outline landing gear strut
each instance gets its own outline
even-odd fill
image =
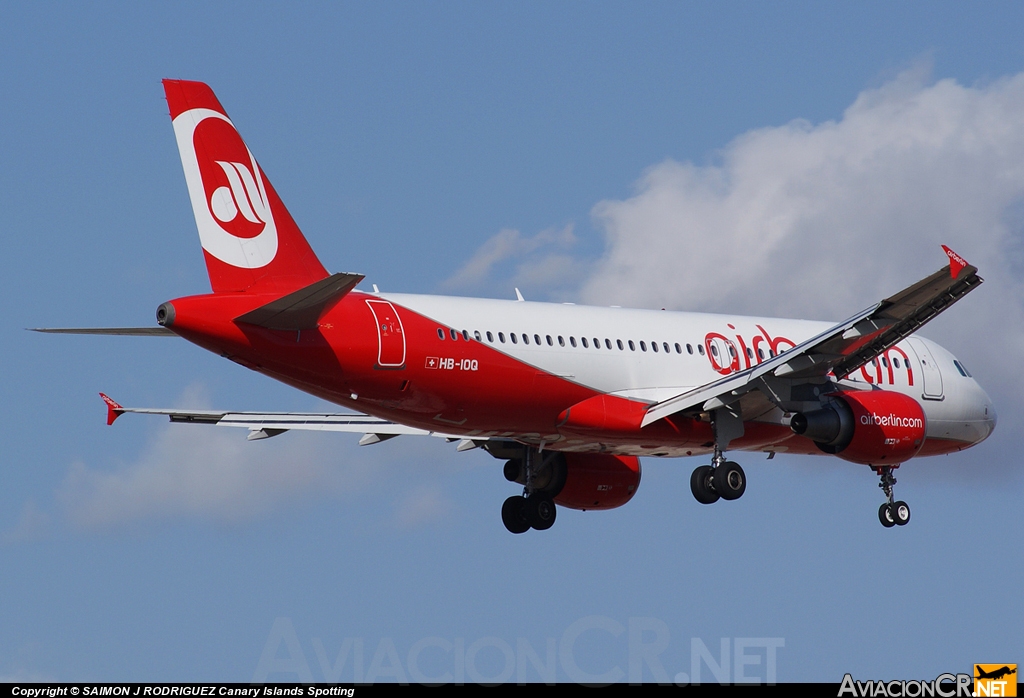
[[[507,530],[515,534],[523,533],[532,528],[536,530],[547,530],[555,523],[557,509],[553,500],[565,483],[564,467],[559,473],[559,454],[552,452],[546,454],[538,449],[525,447],[522,458],[511,459],[504,465],[504,475],[508,481],[524,483],[523,495],[512,496],[505,500],[502,507],[502,520]]]
[[[723,452],[716,446],[711,465],[698,466],[692,473],[690,482],[692,494],[699,503],[706,504],[712,504],[721,498],[728,501],[738,499],[744,493],[746,484],[745,473],[739,464],[725,459]]]
[[[879,486],[888,500],[880,506],[878,512],[879,520],[884,527],[890,528],[896,525],[904,526],[910,521],[910,508],[905,501],[894,501],[893,488],[897,481],[892,473],[894,467],[884,466],[875,469],[880,478]]]

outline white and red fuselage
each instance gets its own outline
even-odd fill
[[[714,445],[710,423],[681,417],[639,427],[645,407],[761,362],[827,328],[831,323],[735,316],[407,294],[367,294],[353,290],[322,318],[318,331],[272,330],[235,324],[232,319],[270,300],[249,294],[213,294],[175,300],[173,331],[196,344],[336,404],[428,430],[482,438],[505,437],[557,450],[659,456],[682,456],[709,453]],[[989,397],[951,354],[928,339],[910,337],[847,378],[852,389],[878,387],[914,398],[924,412],[924,440],[916,455],[935,455],[961,450],[988,437],[996,418]],[[793,433],[778,409],[746,423],[745,435],[731,444],[730,449],[822,454],[813,441]],[[602,403],[577,416],[571,408],[596,398]]]

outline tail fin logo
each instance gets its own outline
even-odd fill
[[[225,115],[211,109],[197,108],[183,112],[172,121],[202,246],[212,256],[235,267],[252,269],[264,267],[274,260],[278,247],[278,234],[263,175],[255,160],[231,122]]]
[[[268,203],[265,199],[264,193],[260,191],[252,173],[245,164],[234,162],[216,161],[223,171],[229,182],[229,187],[222,186],[214,190],[210,200],[210,209],[217,220],[225,224],[232,222],[240,212],[244,219],[255,224],[264,225],[272,218]]]

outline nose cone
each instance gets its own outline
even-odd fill
[[[986,392],[982,390],[982,394],[984,397],[984,413],[986,416],[985,422],[988,428],[988,432],[984,438],[987,438],[994,430],[998,421],[996,412],[993,404]]]

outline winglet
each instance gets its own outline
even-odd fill
[[[950,264],[950,271],[952,278],[956,279],[959,273],[964,267],[968,266],[968,263],[962,257],[945,245],[942,245],[942,248],[948,257]]]
[[[112,425],[117,418],[124,412],[124,408],[110,397],[101,392],[99,395],[107,405],[107,426]]]

